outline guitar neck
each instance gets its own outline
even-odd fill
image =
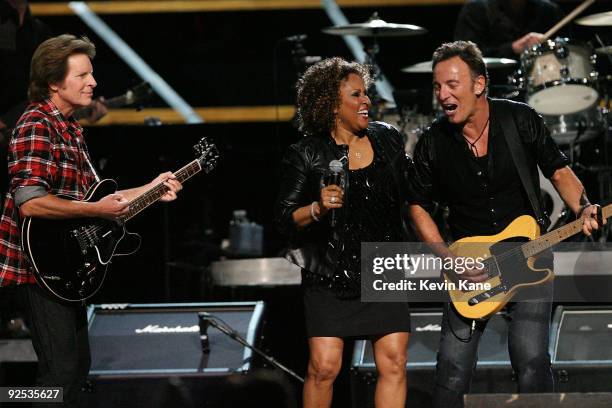
[[[128,105],[129,99],[127,94],[126,94],[104,100],[104,105],[108,108],[112,109],[115,108],[119,108]],[[74,118],[78,120],[85,118],[91,115],[92,111],[91,107],[87,106],[76,110],[73,114]]]
[[[134,199],[130,203],[128,213],[121,217],[122,222],[127,221],[159,200],[167,191],[167,189],[162,182],[160,183],[150,189]],[[201,171],[202,167],[199,160],[194,160],[174,173],[178,181],[182,183]]]
[[[550,248],[560,242],[568,238],[581,232],[582,230],[583,222],[580,218],[564,226],[549,232],[534,240],[524,244],[521,247],[523,253],[526,259],[536,255]],[[606,219],[612,215],[612,204],[602,208],[602,218]]]

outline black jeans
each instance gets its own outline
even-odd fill
[[[23,306],[28,315],[31,327],[32,341],[38,360],[37,386],[56,386],[63,387],[64,407],[78,407],[81,387],[87,377],[91,363],[86,313],[86,308],[79,303],[75,304],[62,303],[44,292],[36,284],[32,285],[25,284],[18,287]],[[49,404],[50,407],[60,408],[61,404]],[[35,408],[41,408],[46,405],[37,403]]]
[[[511,303],[507,307],[509,324],[508,341],[509,353],[513,369],[517,377],[519,393],[542,392],[552,392],[554,387],[553,376],[548,348],[552,303],[548,301],[524,301]],[[452,304],[446,304],[443,315],[440,345],[437,358],[436,379],[434,395],[434,408],[452,408],[463,407],[463,395],[469,392],[472,375],[476,365],[479,340],[486,327],[488,320],[478,321],[470,338],[472,320],[464,318],[458,314]]]

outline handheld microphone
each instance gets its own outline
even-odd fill
[[[329,164],[329,168],[330,176],[328,179],[327,185],[331,185],[334,184],[342,188],[343,188],[343,182],[344,170],[342,162],[339,160],[332,160]],[[337,219],[336,210],[332,209],[330,212],[330,226],[335,227],[337,223]]]

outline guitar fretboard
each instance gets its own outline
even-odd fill
[[[524,244],[521,247],[523,253],[526,258],[536,255],[541,252],[568,238],[581,232],[583,223],[582,219],[578,219],[564,226],[549,232],[534,240]],[[612,215],[612,203],[602,209],[602,218],[606,219]]]
[[[167,189],[162,182],[153,187],[130,202],[128,213],[121,217],[122,222],[127,221],[160,199],[167,191]],[[174,173],[178,181],[182,183],[198,173],[203,169],[199,161],[200,160],[194,160]]]
[[[104,105],[108,108],[116,108],[126,106],[129,98],[125,95],[121,95],[116,97],[105,100]],[[78,120],[85,118],[91,115],[93,110],[89,107],[85,107],[77,110],[73,113],[73,117]]]

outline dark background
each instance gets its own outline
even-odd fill
[[[157,205],[132,222],[128,227],[144,236],[144,245],[136,256],[114,261],[106,286],[94,301],[153,302],[163,300],[163,271],[166,260],[183,261],[202,267],[223,255],[219,249],[220,240],[228,236],[228,227],[233,209],[246,209],[249,219],[263,225],[265,256],[277,256],[284,246],[284,239],[275,231],[272,221],[272,207],[277,191],[279,164],[285,149],[300,136],[289,122],[274,123],[248,123],[188,125],[90,127],[85,130],[89,148],[104,177],[116,178],[122,187],[134,186],[148,181],[160,171],[178,168],[192,159],[191,146],[202,136],[208,136],[216,142],[221,152],[219,167],[209,175],[197,177],[187,183],[178,201],[169,205]],[[309,55],[353,57],[340,37],[323,34],[319,29],[332,25],[323,10],[250,11],[152,14],[102,15],[103,19],[193,107],[287,105],[293,104],[297,69],[292,60],[292,44],[278,41],[283,37],[301,33],[309,35],[303,44]],[[343,10],[350,22],[364,22],[375,10],[387,22],[416,24],[428,28],[428,34],[416,37],[384,38],[380,40],[379,64],[392,85],[399,90],[416,89],[427,98],[431,93],[430,74],[402,74],[401,68],[430,58],[435,46],[452,39],[455,20],[461,5],[347,8]],[[57,33],[87,34],[96,44],[99,51],[94,63],[98,95],[115,96],[141,80],[76,16],[40,17]],[[573,41],[588,41],[593,39],[594,30],[573,26]],[[608,10],[612,2],[597,2],[585,14]],[[510,71],[492,73],[494,84],[505,84]],[[564,2],[560,4],[567,14],[578,2]],[[165,106],[161,99],[153,97],[150,106]],[[172,281],[181,279],[181,271],[173,271]],[[601,58],[600,72],[610,72]],[[606,39],[607,30],[597,30]],[[274,66],[278,75],[274,82]]]
[[[290,122],[141,126],[97,126],[85,128],[86,139],[94,162],[103,177],[116,179],[122,189],[148,182],[161,171],[178,169],[194,158],[191,147],[203,136],[211,138],[218,145],[221,157],[217,168],[210,174],[197,176],[187,182],[177,201],[167,204],[157,204],[128,223],[128,230],[143,235],[143,247],[132,257],[114,258],[104,287],[90,302],[143,303],[246,300],[264,299],[268,302],[269,318],[287,334],[273,337],[265,344],[279,360],[302,373],[305,366],[305,342],[299,290],[294,288],[259,291],[213,290],[205,283],[210,262],[231,256],[220,249],[221,240],[228,237],[228,229],[233,210],[246,209],[249,219],[264,226],[264,256],[280,256],[286,240],[274,229],[272,211],[278,188],[280,162],[286,148],[300,137]],[[293,105],[297,69],[292,60],[292,44],[280,41],[284,36],[307,34],[304,46],[310,56],[353,58],[341,37],[322,34],[320,29],[332,25],[323,9],[109,15],[100,16],[121,37],[193,107]],[[427,28],[429,33],[418,37],[385,38],[380,40],[379,65],[396,90],[416,90],[426,100],[431,96],[431,76],[427,74],[403,74],[401,68],[430,58],[434,49],[443,42],[452,41],[455,21],[461,5],[347,8],[343,10],[350,22],[365,22],[375,10],[387,22],[416,24]],[[141,81],[122,60],[76,16],[42,16],[42,20],[57,34],[66,33],[90,36],[99,51],[94,63],[98,95],[115,96]],[[608,29],[596,30],[573,26],[572,41],[590,41],[597,31],[605,41],[612,39]],[[583,14],[612,10],[612,1],[599,1]],[[492,72],[493,84],[504,85],[512,70]],[[560,3],[567,14],[580,2],[569,1]],[[600,57],[599,72],[611,74],[610,66]],[[166,107],[162,100],[154,96],[148,106]],[[347,377],[342,376],[340,388],[346,387]],[[346,362],[352,347],[346,345]],[[165,287],[167,275],[171,286]]]

